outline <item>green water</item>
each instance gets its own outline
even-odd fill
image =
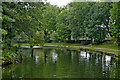
[[[20,63],[12,65],[2,67],[2,78],[119,78],[120,76],[120,65],[120,61],[115,59],[114,57],[102,55],[98,53],[95,54],[95,53],[90,54],[90,53],[74,51],[75,50],[70,50],[62,48],[43,48],[39,49],[34,49],[33,53],[33,57],[31,57],[31,49],[24,49],[23,52],[25,59],[23,63]]]

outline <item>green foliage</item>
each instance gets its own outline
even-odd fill
[[[30,46],[37,45],[44,45],[44,42],[49,42],[50,40],[51,39],[56,41],[57,42],[62,42],[66,40],[71,40],[71,35],[77,42],[77,40],[84,39],[86,40],[91,39],[93,44],[98,44],[104,41],[107,36],[108,35],[112,35],[113,38],[119,39],[120,32],[119,25],[120,22],[119,17],[119,10],[120,4],[118,3],[113,3],[113,7],[111,10],[111,3],[107,3],[93,2],[89,3],[87,2],[85,3],[81,2],[75,3],[77,2],[72,2],[66,6],[62,8],[56,7],[58,6],[51,5],[48,3],[45,4],[41,2],[36,3],[26,2],[19,2],[17,3],[11,2],[7,3],[2,3],[2,7],[0,7],[0,11],[4,13],[0,13],[0,19],[3,22],[2,29],[0,29],[0,32],[2,32],[3,41],[0,42],[2,42],[2,46],[5,59],[7,60],[7,56],[10,61],[14,61],[11,59],[17,59],[14,57],[19,56],[19,48],[20,47],[14,48],[11,43],[12,40],[19,41],[29,41]],[[109,19],[110,21],[110,28],[109,25]],[[85,44],[90,44],[88,43],[82,43]],[[13,51],[15,50],[13,49],[18,49],[18,50]],[[110,14],[111,12],[111,16],[110,18]]]
[[[88,19],[89,17],[88,21],[90,22],[85,21],[90,25],[87,25],[89,30],[91,31],[89,33],[91,34],[86,34],[91,38],[95,40],[93,41],[97,44],[99,44],[99,43],[104,41],[106,36],[108,35],[108,30],[109,32],[108,26],[110,13],[108,13],[110,9],[110,5],[112,4],[109,3],[96,3],[96,5],[93,5],[91,8],[89,14],[91,14],[87,16],[89,16]]]
[[[59,13],[60,11],[59,7],[52,5],[51,6],[48,2],[43,8],[42,17],[43,15],[42,22],[42,28],[44,31],[45,37],[45,41],[48,42],[50,41],[50,36],[55,30],[56,32],[57,27],[56,26],[57,21],[56,23],[56,17]]]
[[[10,18],[9,16],[3,15],[3,23],[4,21],[8,22],[6,21],[11,22],[15,22],[15,19]]]
[[[37,45],[44,46],[44,41],[40,39],[42,38],[38,36],[35,38],[34,37],[35,41],[33,41],[34,45]]]
[[[38,45],[43,46],[44,44],[44,37],[43,39],[44,35],[43,37],[44,33],[41,31],[38,32],[37,30],[36,35],[37,36],[35,36],[33,41],[34,45]]]
[[[56,39],[57,37],[59,41],[64,41],[70,37],[68,36],[71,36],[70,30],[68,25],[69,25],[67,18],[68,12],[68,10],[63,10],[57,15],[56,22],[57,22],[56,25],[57,28],[56,33]]]
[[[0,29],[1,34],[6,35],[7,35],[7,31],[6,31],[2,29]]]
[[[18,57],[21,52],[20,49],[19,49],[16,47],[7,47],[2,53],[3,58],[4,56],[3,60],[5,60],[5,63],[4,64],[8,63],[6,64],[10,63],[14,63],[13,64],[17,62],[18,62]]]
[[[10,2],[11,3],[6,2],[4,3],[2,3],[3,11],[2,16],[3,14],[2,21],[3,19],[2,24],[3,22],[2,27],[2,29],[0,29],[1,33],[2,31],[2,36],[3,40],[2,43],[3,55],[1,55],[5,58],[3,59],[8,63],[12,63],[10,62],[14,63],[19,62],[19,58],[21,57],[22,59],[21,53],[21,49],[18,47],[13,47],[11,43],[11,42],[16,36],[20,36],[18,37],[19,39],[17,40],[23,39],[23,36],[20,34],[25,34],[30,42],[30,44],[35,45],[33,44],[37,44],[44,45],[44,41],[40,41],[43,39],[41,38],[43,37],[39,36],[43,34],[38,35],[35,33],[39,30],[40,31],[38,26],[41,26],[40,17],[41,7],[43,3],[32,3],[22,2],[18,3]]]
[[[69,6],[69,13],[70,11],[68,18],[69,24],[70,30],[71,28],[72,34],[74,39],[79,40],[81,38],[90,39],[94,42],[93,43],[97,44],[104,41],[106,37],[106,35],[108,35],[109,30],[108,26],[110,13],[109,14],[109,10],[112,8],[110,6],[112,5],[109,3],[96,3],[98,2],[94,3],[96,2],[92,3],[81,3],[83,2],[78,3],[72,2],[74,3],[70,3]]]
[[[119,43],[120,41],[120,2],[114,2],[113,5],[113,7],[110,11],[111,14],[110,19],[110,30],[113,38],[117,40]],[[120,45],[120,43],[117,44]]]

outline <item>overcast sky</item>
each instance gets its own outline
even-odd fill
[[[66,5],[71,1],[73,0],[47,0],[48,3],[49,1],[51,5],[55,5],[62,6]]]

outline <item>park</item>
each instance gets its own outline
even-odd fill
[[[93,78],[100,79],[107,78],[112,79],[110,78],[120,79],[120,21],[120,2],[81,2],[74,2],[74,0],[62,6],[54,5],[46,0],[41,2],[22,2],[18,1],[8,2],[0,2],[0,60],[0,79],[28,79],[32,78],[43,79],[78,79]]]

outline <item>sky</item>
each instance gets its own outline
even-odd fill
[[[73,0],[47,0],[48,3],[49,1],[51,5],[63,6],[68,4],[68,3],[72,1]]]

